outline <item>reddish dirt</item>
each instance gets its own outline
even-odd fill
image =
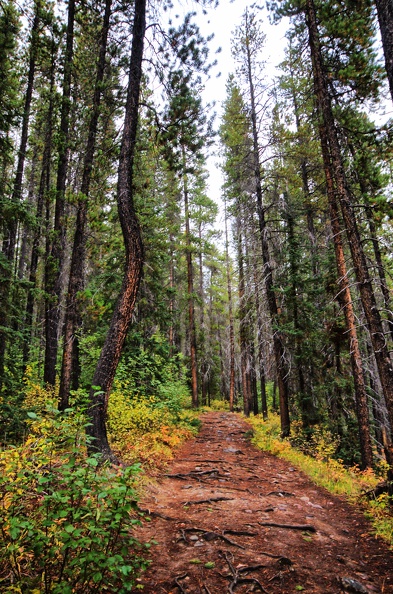
[[[155,539],[156,543],[150,550],[151,566],[141,578],[139,586],[145,594],[215,594],[257,592],[280,594],[299,592],[326,593],[354,592],[393,593],[393,556],[385,544],[370,534],[370,528],[362,514],[341,499],[316,486],[302,473],[288,463],[258,449],[249,443],[250,426],[236,414],[211,412],[202,416],[202,432],[178,451],[176,458],[157,483],[150,487],[140,505],[150,513],[151,522],[145,522],[138,535],[141,540]],[[293,527],[268,526],[270,522]]]

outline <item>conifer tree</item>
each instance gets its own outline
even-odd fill
[[[140,225],[135,211],[133,181],[135,174],[134,166],[137,135],[140,91],[142,76],[142,65],[146,24],[146,0],[137,0],[134,9],[134,20],[125,112],[118,173],[117,194],[118,212],[124,240],[126,259],[122,287],[112,317],[110,325],[95,371],[91,387],[89,414],[92,425],[87,429],[93,439],[92,448],[99,451],[105,459],[116,461],[108,441],[106,425],[106,411],[110,391],[134,309],[142,273],[144,253]]]
[[[284,437],[289,435],[290,429],[288,372],[286,368],[285,353],[282,334],[279,328],[278,309],[274,290],[273,275],[270,253],[267,237],[267,226],[262,194],[262,178],[258,132],[256,92],[255,81],[258,77],[256,63],[262,49],[265,37],[257,20],[255,14],[246,11],[243,16],[243,21],[236,31],[233,52],[240,64],[239,71],[243,75],[247,89],[252,132],[252,165],[256,199],[256,206],[259,225],[259,232],[264,270],[264,279],[273,335],[273,340],[280,405],[281,431]]]

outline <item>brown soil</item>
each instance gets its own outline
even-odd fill
[[[282,594],[298,592],[327,593],[354,592],[393,593],[393,556],[385,544],[370,534],[370,528],[362,514],[341,499],[314,485],[306,476],[286,462],[259,450],[250,444],[248,436],[251,427],[236,414],[211,412],[204,415],[202,430],[196,438],[186,443],[178,452],[174,461],[155,485],[150,488],[140,506],[150,512],[151,523],[145,522],[138,535],[141,540],[155,539],[156,543],[150,550],[151,566],[140,580],[144,594],[185,593],[215,594],[257,592]]]

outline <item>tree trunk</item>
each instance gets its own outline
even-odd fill
[[[173,316],[174,308],[174,297],[173,292],[175,287],[174,278],[174,236],[172,232],[170,235],[170,250],[169,273],[169,281],[170,295],[169,304],[170,320],[170,324],[168,333],[169,351],[171,356],[173,355],[175,343],[174,336],[174,320]]]
[[[78,356],[78,331],[81,325],[81,316],[79,311],[78,294],[84,287],[84,274],[86,242],[87,236],[86,232],[88,208],[88,201],[95,149],[104,75],[112,0],[106,0],[101,36],[92,109],[82,175],[81,192],[82,196],[78,203],[76,224],[71,261],[64,328],[64,342],[59,393],[59,410],[63,410],[69,406],[70,388],[76,389],[78,385],[78,373],[79,369]]]
[[[320,133],[328,195],[331,221],[335,246],[336,258],[340,287],[340,297],[344,305],[344,311],[350,342],[351,362],[355,385],[355,392],[362,457],[362,462],[365,467],[372,465],[372,457],[367,400],[361,355],[357,337],[356,328],[341,238],[341,230],[339,221],[336,194],[339,198],[363,306],[368,323],[375,354],[382,365],[379,371],[385,379],[385,386],[389,388],[388,396],[393,404],[393,381],[392,368],[383,335],[382,325],[371,284],[347,185],[330,101],[320,48],[314,4],[313,0],[307,0],[307,21],[313,68],[315,91],[320,119]],[[384,357],[376,352],[377,347],[385,350],[389,365]],[[391,410],[393,419],[393,405]]]
[[[88,433],[93,439],[90,449],[101,453],[105,459],[116,461],[108,442],[106,427],[106,414],[109,395],[126,336],[133,314],[142,273],[144,253],[140,227],[134,208],[134,188],[133,184],[135,148],[137,132],[144,39],[146,28],[146,0],[136,0],[131,54],[127,97],[118,173],[117,196],[118,210],[125,246],[126,261],[123,281],[119,297],[112,316],[111,322],[94,375],[90,395],[89,415],[91,424],[88,428]]]
[[[239,213],[236,222],[237,231],[236,235],[239,283],[238,287],[239,299],[239,323],[240,327],[239,331],[241,363],[241,380],[243,399],[243,412],[246,417],[250,416],[252,399],[252,389],[250,373],[250,361],[249,336],[248,322],[247,317],[245,272],[243,246],[243,235],[241,231],[241,225],[242,225]]]
[[[225,247],[226,265],[227,287],[228,298],[229,328],[230,373],[229,384],[229,403],[230,411],[233,412],[235,391],[235,352],[234,329],[233,309],[232,298],[232,292],[230,272],[229,257],[228,225],[227,219],[226,201],[224,197],[224,207],[225,229]]]
[[[183,173],[183,190],[185,214],[186,238],[186,251],[187,273],[188,312],[189,331],[190,351],[191,379],[192,402],[192,406],[197,408],[199,404],[198,399],[197,357],[196,331],[195,326],[194,290],[194,277],[191,247],[189,211],[189,199],[186,173]],[[183,163],[185,166],[185,155],[183,149]]]
[[[343,245],[341,239],[341,228],[339,218],[338,208],[333,189],[329,202],[331,223],[337,264],[339,291],[339,301],[342,305],[346,321],[354,386],[357,416],[359,429],[359,435],[362,463],[362,468],[372,468],[373,464],[373,458],[367,396],[365,380],[361,353],[357,335],[356,324],[346,267]]]
[[[60,315],[60,298],[62,290],[62,274],[66,232],[65,217],[65,195],[69,150],[69,137],[71,94],[71,87],[73,56],[75,8],[75,0],[68,0],[68,15],[65,56],[64,61],[63,91],[61,109],[59,143],[59,150],[56,187],[55,218],[53,232],[53,240],[46,264],[45,275],[45,288],[48,296],[46,300],[45,329],[46,341],[45,347],[44,380],[46,384],[54,386],[56,378],[56,367],[58,344],[58,330]]]
[[[206,343],[207,338],[205,325],[204,298],[203,267],[202,238],[202,227],[200,222],[199,225],[198,231],[199,243],[199,247],[200,247],[198,256],[199,262],[199,299],[200,303],[199,310],[200,312],[199,325],[200,361],[200,372],[201,394],[201,401],[202,405],[206,405],[207,399],[208,371],[208,366],[206,358],[207,354]]]
[[[377,9],[378,18],[381,35],[385,61],[385,66],[388,78],[391,97],[393,101],[393,4],[392,0],[375,0],[375,4]]]

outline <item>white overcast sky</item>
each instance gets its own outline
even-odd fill
[[[222,105],[226,95],[226,84],[229,74],[235,72],[235,65],[231,53],[231,41],[232,33],[241,22],[242,16],[247,8],[251,9],[252,2],[245,0],[221,0],[218,8],[208,8],[206,14],[193,2],[182,2],[177,5],[172,14],[180,15],[178,19],[173,18],[173,25],[181,22],[183,15],[196,10],[198,16],[195,19],[199,26],[202,35],[206,37],[214,32],[214,39],[209,43],[211,60],[217,59],[218,63],[216,67],[212,69],[210,79],[205,82],[205,89],[203,93],[203,100],[205,104],[215,102],[216,120],[215,125],[217,129],[222,111]],[[286,44],[285,33],[288,21],[275,25],[270,24],[266,9],[254,9],[260,16],[266,38],[265,51],[262,56],[266,64],[266,74],[272,77],[276,74],[275,67],[284,59],[284,49]],[[215,201],[220,202],[222,179],[221,172],[218,165],[218,158],[213,155],[208,158],[209,182],[209,197]],[[221,52],[215,55],[215,51],[221,47]]]

